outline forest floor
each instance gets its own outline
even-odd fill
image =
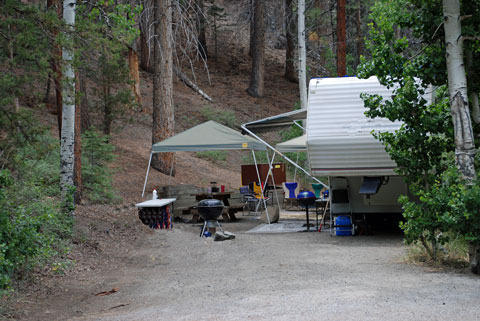
[[[113,205],[80,205],[76,211],[75,234],[69,259],[72,264],[59,273],[40,276],[24,285],[17,293],[12,310],[4,315],[20,320],[284,320],[479,320],[480,279],[464,270],[436,270],[403,263],[405,248],[400,233],[381,233],[374,236],[331,237],[326,233],[297,233],[265,234],[245,233],[261,223],[255,217],[239,215],[238,222],[224,224],[224,229],[237,235],[235,240],[220,242],[198,237],[200,224],[177,223],[173,231],[153,231],[141,224],[134,204],[142,201],[141,194],[151,143],[151,76],[144,72],[142,79],[143,112],[134,115],[134,122],[118,122],[111,141],[116,147],[114,186],[123,200]],[[237,124],[292,110],[298,94],[297,85],[284,80],[281,55],[272,51],[268,53],[266,67],[266,97],[260,100],[249,97],[244,90],[248,87],[250,64],[246,50],[226,47],[223,56],[210,64],[210,86],[205,73],[197,71],[197,83],[214,99],[213,103],[207,102],[180,82],[175,82],[176,133],[203,121],[201,110],[206,107],[222,111],[235,111]],[[192,184],[205,187],[212,179],[232,190],[240,186],[241,152],[231,152],[225,162],[213,163],[197,157],[192,153],[177,153],[176,158],[176,174],[170,184]],[[167,185],[168,176],[152,170],[146,192],[160,185]],[[99,296],[95,294],[112,290],[110,294]]]

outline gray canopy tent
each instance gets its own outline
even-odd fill
[[[278,151],[283,152],[306,152],[307,150],[306,142],[307,140],[307,135],[305,134],[303,135],[284,142],[276,144],[275,147]]]
[[[257,175],[260,183],[261,180],[254,151],[267,151],[266,146],[258,140],[247,135],[243,135],[237,131],[213,121],[208,121],[199,125],[193,127],[183,132],[159,142],[153,144],[149,160],[142,196],[144,196],[146,186],[150,167],[153,154],[161,152],[173,152],[186,151],[193,152],[217,150],[251,150],[257,170]],[[267,211],[267,220],[269,221],[268,209]]]

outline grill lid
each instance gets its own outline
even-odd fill
[[[310,191],[306,190],[308,191],[303,191],[298,194],[297,199],[307,199],[311,198],[315,199],[316,197],[314,193]]]
[[[198,204],[197,207],[223,207],[224,205],[222,201],[221,200],[213,199],[203,199],[205,200],[201,200]]]

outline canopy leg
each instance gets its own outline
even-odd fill
[[[294,180],[292,181],[296,182],[297,167],[295,167],[294,172]],[[298,164],[299,158],[299,152],[297,152],[296,164]]]
[[[276,154],[276,152],[274,151],[271,162],[269,160],[269,166],[272,171],[271,173],[273,185],[274,187],[274,192],[279,210],[280,210],[279,198],[277,192],[275,181],[272,168],[273,164]],[[268,153],[267,155],[267,160],[268,158]],[[267,178],[268,180],[268,177]]]
[[[271,224],[268,212],[268,209],[265,201],[263,188],[259,171],[254,150],[252,148],[252,153],[256,169],[258,180],[259,178],[259,182],[261,190],[261,198],[263,201],[267,218],[268,224]],[[268,173],[267,176],[268,178]],[[268,154],[268,151],[267,152]]]
[[[171,169],[170,170],[170,174],[169,178],[168,185],[170,185],[173,171],[174,163],[174,158],[173,160],[174,155],[171,159],[172,159]]]
[[[151,152],[148,164],[147,171],[144,184],[142,193],[142,197],[144,197],[145,190],[148,178],[149,171],[150,167],[153,154],[153,152]]]

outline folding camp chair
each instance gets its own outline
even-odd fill
[[[258,211],[264,204],[264,199],[265,201],[265,205],[270,199],[271,198],[267,196],[267,193],[268,183],[261,182],[263,183],[261,188],[259,184],[255,182],[254,184],[254,188],[253,189],[255,197],[258,201],[256,205],[255,212],[259,212]],[[262,192],[262,188],[263,187],[263,195]]]
[[[254,192],[248,187],[250,186],[242,186],[244,187],[240,187],[240,193],[242,196],[242,200],[244,204],[243,209],[244,214],[246,209],[248,209],[248,213],[250,216],[251,211],[255,211],[258,201],[258,200],[255,196]]]
[[[291,206],[298,206],[297,198],[296,198],[300,190],[300,187],[298,183],[294,182],[285,182],[281,184],[284,191],[284,197],[283,204],[282,208],[286,209],[287,204],[290,203]]]

